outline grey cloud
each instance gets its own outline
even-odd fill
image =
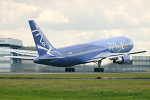
[[[119,1],[119,2],[115,0],[111,1],[111,2],[107,0],[103,1],[104,0],[94,0],[96,1],[89,0],[82,4],[82,2],[80,3],[75,3],[75,1],[66,0],[62,1],[57,0],[53,1],[54,0],[47,1],[39,0],[35,2],[35,0],[25,0],[27,1],[14,0],[14,2],[34,6],[40,9],[37,10],[39,11],[33,12],[33,11],[29,14],[23,11],[22,16],[19,17],[19,21],[20,20],[37,19],[42,12],[46,10],[52,10],[57,11],[61,13],[69,18],[69,23],[65,24],[59,23],[61,24],[50,23],[46,23],[44,22],[39,24],[42,24],[49,27],[50,29],[57,30],[92,30],[111,29],[123,29],[132,28],[145,27],[150,26],[150,20],[148,23],[147,19],[142,19],[143,17],[148,15],[150,12],[147,8],[148,8],[150,2],[148,1],[145,2],[140,5],[137,3],[136,5],[136,3],[129,0],[127,2],[123,1]],[[16,22],[16,20],[11,24],[10,22],[9,25],[11,25]],[[4,23],[4,26],[7,26],[7,24],[5,25]]]

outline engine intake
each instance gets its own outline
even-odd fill
[[[113,63],[124,64],[129,62],[130,60],[130,56],[128,55],[124,55],[126,56],[119,57],[115,60],[113,60]]]

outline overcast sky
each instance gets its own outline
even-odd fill
[[[150,55],[150,0],[0,0],[0,37],[5,38],[13,38],[23,40],[23,46],[34,46],[34,42],[32,36],[29,26],[28,21],[32,19],[36,21],[36,22],[45,34],[49,40],[53,45],[53,46],[57,48],[75,44],[97,40],[117,36],[124,36],[128,37],[133,40],[134,46],[133,52],[134,51],[146,50],[147,51],[146,55]]]

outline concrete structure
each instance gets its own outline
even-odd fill
[[[133,57],[132,64],[136,66],[137,65],[150,66],[150,56],[133,56],[132,59]]]
[[[144,66],[145,62],[150,62],[147,59],[143,60],[144,59],[135,60],[139,58],[139,56],[133,56],[132,59],[133,57],[132,62],[132,64],[115,64],[113,63],[106,65],[101,66],[105,69],[105,72],[147,72],[145,71],[150,70],[150,65],[145,65]],[[46,65],[34,64],[33,61],[29,60],[22,60],[22,64],[21,65],[19,64],[12,64],[11,70],[14,71],[18,71],[33,72],[65,72],[65,68],[63,67],[54,67]],[[94,72],[94,68],[98,66],[95,64],[91,65],[93,64],[88,65],[90,64],[80,64],[82,65],[73,66],[76,68],[76,72]],[[150,56],[140,56],[140,58],[142,58],[149,57],[150,59]],[[137,64],[142,63],[139,65]]]
[[[8,72],[11,71],[11,64],[16,63],[17,63],[21,60],[17,59],[13,59],[4,57],[2,56],[6,56],[17,55],[17,54],[4,51],[0,51],[0,71],[4,72]],[[18,49],[22,47],[23,45],[21,40],[12,39],[8,38],[0,38],[0,48],[14,49]]]

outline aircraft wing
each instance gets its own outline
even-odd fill
[[[112,53],[108,52],[102,53],[90,59],[88,62],[96,62],[100,60],[107,59],[113,60],[114,59],[118,57],[126,55],[130,55],[134,54],[143,53],[147,51],[138,51],[140,52],[136,52],[122,53]]]
[[[27,50],[22,50],[12,49],[8,49],[0,48],[0,51],[12,52],[23,55],[32,56],[37,57],[38,55],[37,51]]]

